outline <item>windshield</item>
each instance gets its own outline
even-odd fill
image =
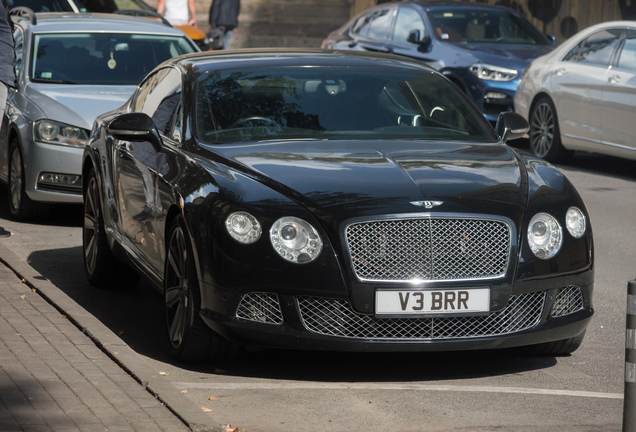
[[[35,12],[75,12],[69,0],[39,0],[35,1],[27,0],[7,0],[7,4],[10,10],[16,7],[27,7],[31,9]]]
[[[160,35],[109,33],[74,33],[35,34],[32,52],[30,74],[31,80],[35,82],[81,84],[122,85],[138,85],[146,75],[156,66],[165,60],[183,54],[196,51],[185,37]]]
[[[549,40],[527,20],[515,14],[502,10],[463,9],[454,6],[446,10],[438,9],[429,12],[429,18],[438,39],[454,42],[490,42],[516,44],[545,45],[550,44]]]
[[[378,64],[373,67],[283,67],[242,70],[207,71],[198,78],[196,93],[196,130],[199,138],[206,143],[221,143],[257,140],[295,139],[431,139],[491,141],[495,139],[493,130],[483,117],[454,85],[438,74],[420,69],[384,66]]]

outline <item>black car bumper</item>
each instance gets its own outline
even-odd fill
[[[592,284],[585,286],[565,285],[561,287],[511,296],[509,304],[502,310],[483,316],[428,318],[379,318],[353,311],[346,299],[288,295],[262,292],[252,292],[233,299],[226,293],[217,298],[225,306],[214,311],[207,309],[202,312],[204,319],[214,331],[233,342],[253,346],[317,350],[374,352],[389,351],[439,351],[504,348],[529,345],[575,337],[584,331],[594,313],[591,304]]]

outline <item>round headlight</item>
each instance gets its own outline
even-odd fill
[[[255,242],[260,238],[262,231],[261,226],[257,219],[248,213],[244,212],[236,212],[229,215],[225,222],[227,230],[231,237],[243,244],[250,244]]]
[[[290,262],[297,263],[307,263],[312,261],[318,257],[321,252],[323,243],[318,233],[315,228],[304,220],[294,217],[283,217],[275,222],[270,231],[270,239],[274,248],[279,255]]]
[[[580,238],[584,235],[586,228],[586,219],[582,211],[576,207],[572,207],[567,210],[566,216],[566,227],[569,233],[575,238]]]
[[[39,122],[38,129],[41,137],[46,140],[51,141],[56,139],[60,132],[60,128],[56,123],[44,120],[46,121]]]
[[[539,213],[532,218],[529,225],[527,234],[529,245],[534,255],[541,259],[549,259],[556,255],[560,250],[562,243],[562,229],[557,220],[547,213]]]

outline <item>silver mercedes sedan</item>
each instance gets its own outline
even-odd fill
[[[530,124],[529,139],[530,148],[535,155],[551,162],[566,161],[575,150],[636,160],[636,130],[633,123],[636,116],[636,39],[636,21],[615,21],[594,25],[574,35],[551,53],[535,60],[523,71],[514,102],[515,111],[527,118]]]
[[[81,156],[90,134],[90,130],[97,115],[120,106],[129,98],[147,73],[163,61],[178,55],[200,51],[182,31],[152,19],[106,14],[46,13],[25,13],[13,17],[15,28],[14,34],[18,83],[17,91],[10,91],[0,134],[0,179],[8,185],[10,214],[17,220],[26,220],[46,215],[52,203],[82,203]]]

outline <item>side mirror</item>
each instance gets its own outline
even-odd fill
[[[497,134],[502,141],[505,142],[524,137],[529,130],[529,125],[526,119],[518,113],[511,112],[500,113],[496,126],[496,130]]]
[[[422,35],[420,30],[413,30],[408,34],[407,41],[407,42],[419,45],[426,47],[431,44],[430,43],[430,39],[427,35],[423,36]]]
[[[547,39],[550,41],[553,46],[556,46],[556,37],[554,35],[550,34],[546,34]]]
[[[136,142],[145,141],[150,142],[155,150],[159,151],[162,146],[162,141],[152,119],[146,113],[128,113],[115,117],[107,126],[107,130],[115,139]]]

